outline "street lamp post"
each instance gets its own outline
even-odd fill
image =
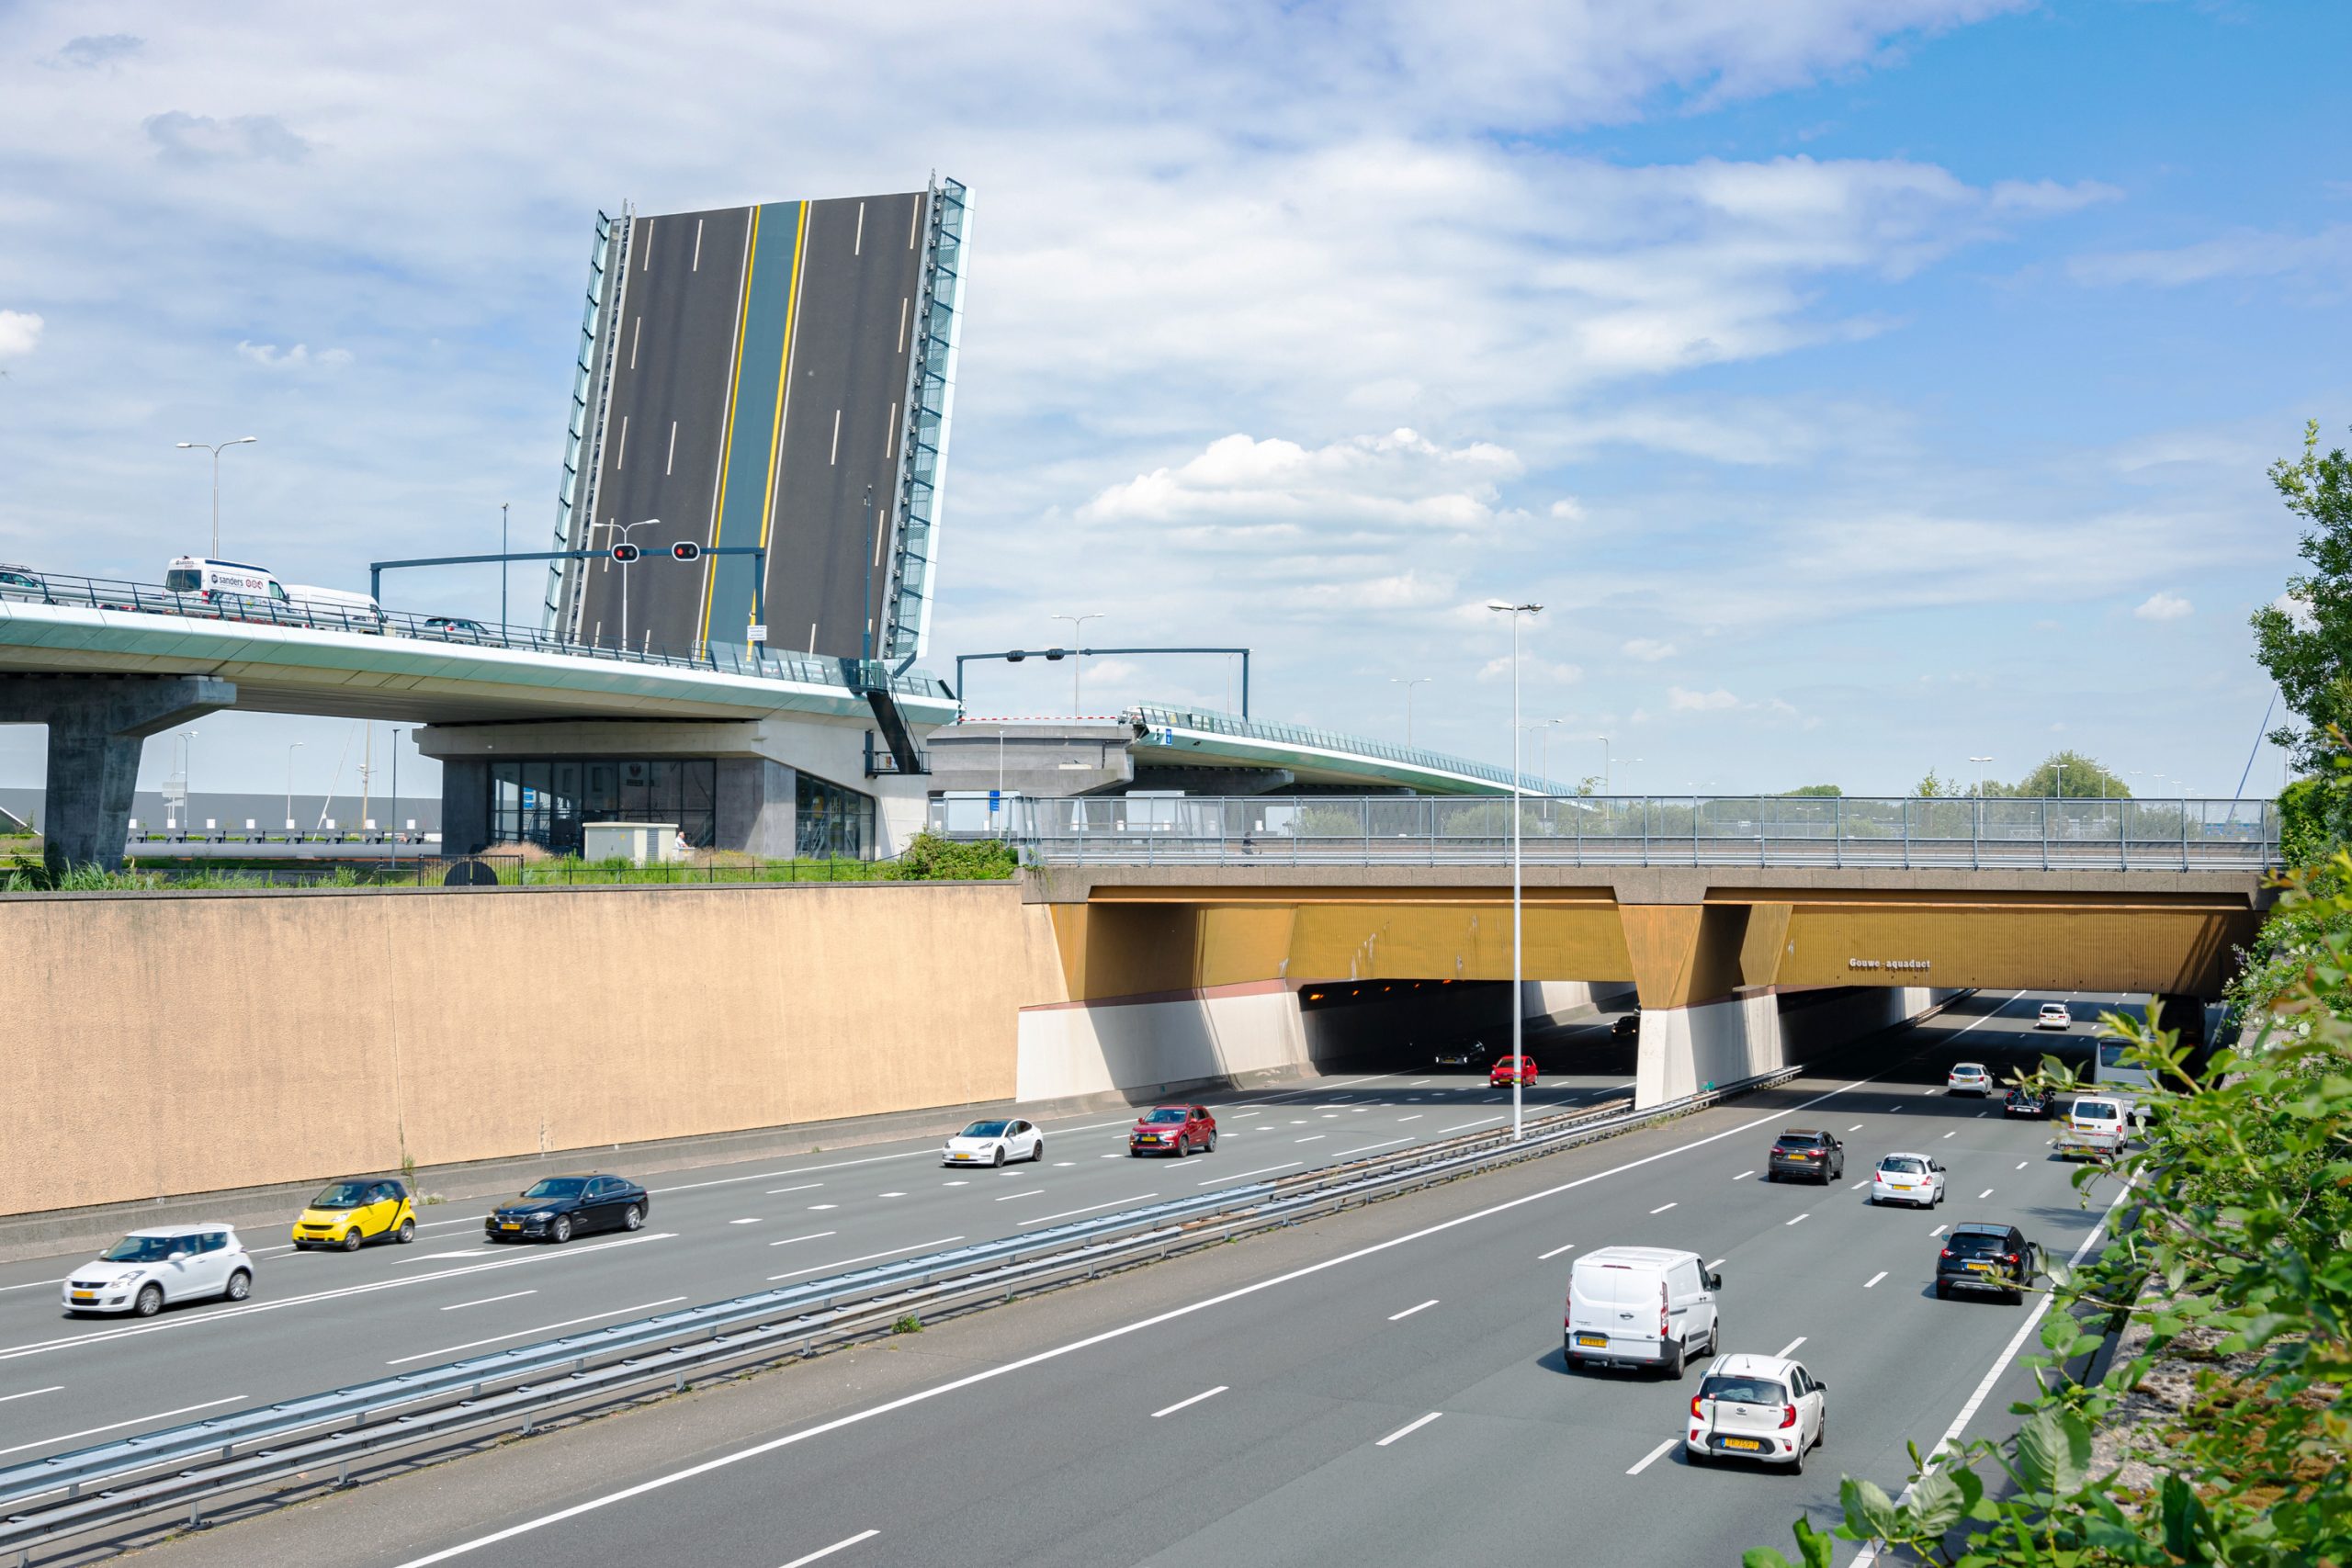
[[[2064,763],[2053,763],[2056,774],[2056,798],[2064,799],[2064,776],[2067,765]]]
[[[296,825],[291,811],[291,796],[293,789],[294,752],[305,743],[297,741],[288,744],[288,760],[287,784],[286,814],[285,818],[287,828],[290,833]]]
[[[1979,776],[1974,812],[1974,830],[1976,838],[1981,840],[1983,836],[1985,766],[1996,759],[1990,755],[1979,756],[1972,755],[1967,759],[1979,767]]]
[[[211,502],[212,520],[210,558],[218,558],[220,551],[220,533],[219,489],[220,454],[227,446],[255,443],[258,437],[249,435],[226,442],[215,444],[183,442],[175,444],[179,449],[205,449],[212,454],[212,480]]]
[[[391,810],[391,863],[393,871],[397,873],[401,838],[400,797],[398,786],[398,770],[399,750],[403,728],[396,726],[391,728],[392,752],[391,773],[392,798]]]
[[[1412,743],[1412,711],[1413,686],[1430,681],[1430,677],[1400,678],[1391,677],[1391,682],[1406,686],[1405,731],[1405,743],[1409,748]]]
[[[619,646],[625,651],[628,645],[628,561],[618,562],[622,570],[621,616]],[[621,543],[628,543],[630,531],[639,526],[658,525],[659,518],[646,518],[628,524],[609,521],[600,525],[619,535]]]
[[[501,562],[502,581],[501,615],[502,640],[503,637],[503,629],[509,623],[508,591],[511,570],[511,562],[503,558]],[[501,502],[502,530],[501,553],[503,558],[509,554],[508,529],[508,515],[510,503]]]
[[[1080,694],[1080,675],[1082,668],[1082,627],[1085,621],[1097,618],[1105,618],[1105,613],[1090,613],[1080,615],[1056,615],[1048,618],[1069,621],[1073,624],[1073,718],[1080,716],[1082,711]]]
[[[1523,1041],[1523,985],[1521,819],[1524,782],[1521,762],[1522,734],[1520,724],[1521,677],[1520,628],[1523,616],[1542,612],[1541,604],[1490,602],[1488,609],[1510,615],[1512,633],[1512,714],[1513,761],[1510,802],[1512,862],[1512,981],[1509,1003],[1510,1010],[1510,1053],[1513,1059],[1512,1089],[1512,1136],[1515,1143],[1523,1136],[1522,1089],[1524,1073]]]

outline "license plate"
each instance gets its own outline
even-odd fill
[[[1760,1450],[1762,1445],[1759,1440],[1747,1438],[1728,1438],[1722,1439],[1722,1446],[1727,1449],[1748,1450]]]
[[[1608,1344],[1607,1336],[1581,1335],[1577,1336],[1577,1344],[1581,1347],[1591,1348],[1606,1348]]]
[[[1992,1272],[1992,1266],[1987,1263],[1971,1262],[1966,1265],[1967,1270],[1981,1272]]]
[[[97,1292],[87,1291],[74,1291],[71,1298],[76,1301],[95,1301],[97,1297]]]
[[[1904,1191],[1909,1191],[1914,1190],[1912,1184],[1903,1183],[1888,1183],[1894,1190]]]
[[[505,1231],[515,1231],[521,1228],[519,1222],[502,1222],[500,1228]]]

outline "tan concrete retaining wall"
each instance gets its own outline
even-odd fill
[[[1004,1099],[1014,1094],[1019,1010],[1068,998],[1050,923],[1012,885],[881,885],[765,888],[614,888],[246,895],[104,895],[0,898],[0,1214],[398,1168],[403,1157],[432,1165]]]

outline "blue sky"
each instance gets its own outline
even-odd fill
[[[1058,640],[1054,614],[1100,610],[1099,642],[1248,642],[1262,715],[1400,737],[1402,677],[1418,677],[1416,740],[1497,761],[1510,749],[1507,629],[1480,605],[1504,592],[1549,605],[1525,645],[1526,705],[1555,777],[1597,771],[1610,734],[1618,788],[1898,790],[1986,752],[2007,778],[2062,746],[2210,795],[2233,791],[2268,696],[2244,622],[2292,570],[2293,530],[2262,475],[2315,416],[2337,442],[2352,423],[2352,128],[2329,75],[2352,51],[2352,8],[2169,0],[1712,0],[1532,5],[894,6],[874,16],[703,6],[404,9],[324,25],[303,6],[0,6],[0,557],[151,580],[205,528],[206,465],[173,441],[259,434],[223,463],[226,547],[302,581],[360,585],[368,558],[492,548],[503,500],[522,548],[548,530],[593,215],[915,187],[933,167],[969,182],[978,206],[933,655]],[[348,725],[227,715],[200,727],[197,787],[280,787],[288,742],[300,739],[298,788],[325,788]],[[1212,663],[1104,661],[1087,675],[1089,709],[1145,698],[1223,702],[1227,672]],[[976,713],[1066,710],[1066,666],[980,673]],[[477,615],[495,609],[495,579],[477,572],[398,584],[393,604]],[[39,731],[0,728],[0,784],[39,782]],[[2276,788],[2278,760],[2265,749],[2248,792]]]

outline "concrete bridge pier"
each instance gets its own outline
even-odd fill
[[[211,676],[120,676],[12,675],[0,678],[0,723],[42,723],[48,729],[44,861],[53,874],[90,863],[113,871],[122,863],[143,739],[235,703],[235,684]]]

